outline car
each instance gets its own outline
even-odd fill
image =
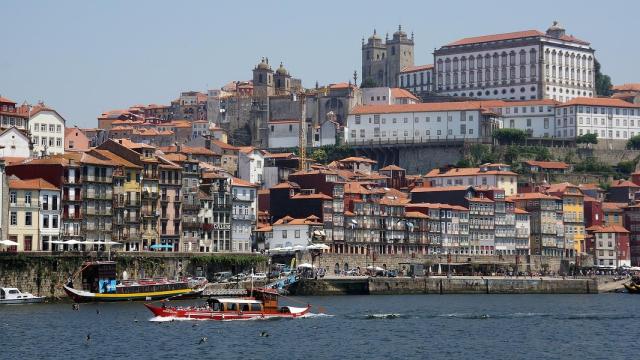
[[[232,277],[227,281],[231,282],[241,282],[246,280],[247,278],[248,277],[244,274],[238,274]]]
[[[214,280],[214,282],[227,282],[233,275],[231,272],[227,271],[223,272],[221,272],[215,273],[213,278]]]
[[[250,276],[252,278],[255,280],[265,280],[267,277],[265,273],[263,273],[259,272],[261,273],[255,273]]]

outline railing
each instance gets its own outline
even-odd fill
[[[441,144],[457,144],[461,142],[466,143],[492,143],[492,138],[483,139],[451,136],[431,137],[414,137],[396,137],[392,139],[380,139],[382,138],[374,139],[348,139],[347,144],[351,146],[363,146],[386,145],[401,145],[424,144],[436,145]]]

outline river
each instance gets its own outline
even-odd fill
[[[70,303],[62,303],[0,307],[0,359],[31,359],[44,358],[77,359],[143,359],[166,358],[201,359],[218,358],[265,359],[276,358],[299,359],[394,359],[398,358],[435,359],[506,359],[564,358],[587,359],[605,358],[626,359],[637,358],[637,342],[640,296],[625,294],[604,294],[600,295],[451,295],[296,297],[295,301],[310,302],[318,307],[309,318],[228,322],[200,321],[156,321],[141,303],[82,304],[79,311],[74,311]],[[264,330],[269,336],[260,336]],[[208,341],[200,343],[204,336]]]

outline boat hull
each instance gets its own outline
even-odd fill
[[[634,283],[630,283],[628,284],[623,284],[629,293],[637,294],[640,293],[640,286]]]
[[[41,303],[45,302],[46,298],[44,297],[33,297],[33,298],[11,299],[0,299],[0,305],[11,305],[28,304]]]
[[[144,301],[161,300],[174,297],[183,296],[189,296],[195,292],[191,289],[187,288],[183,289],[163,291],[136,293],[128,293],[124,294],[112,293],[99,294],[71,288],[65,285],[64,289],[66,293],[73,301],[78,303],[97,302],[109,302],[132,301]]]
[[[306,314],[310,311],[311,305],[304,308],[290,307],[286,307],[289,312],[246,312],[224,311],[215,311],[204,309],[188,309],[169,307],[162,307],[149,304],[144,304],[156,317],[167,317],[183,319],[224,321],[235,320],[271,319],[272,318],[297,318]]]

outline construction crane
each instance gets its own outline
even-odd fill
[[[294,102],[297,99],[300,103],[301,113],[300,117],[299,130],[299,170],[303,172],[306,168],[306,106],[305,95],[304,90],[296,95],[294,93]]]

